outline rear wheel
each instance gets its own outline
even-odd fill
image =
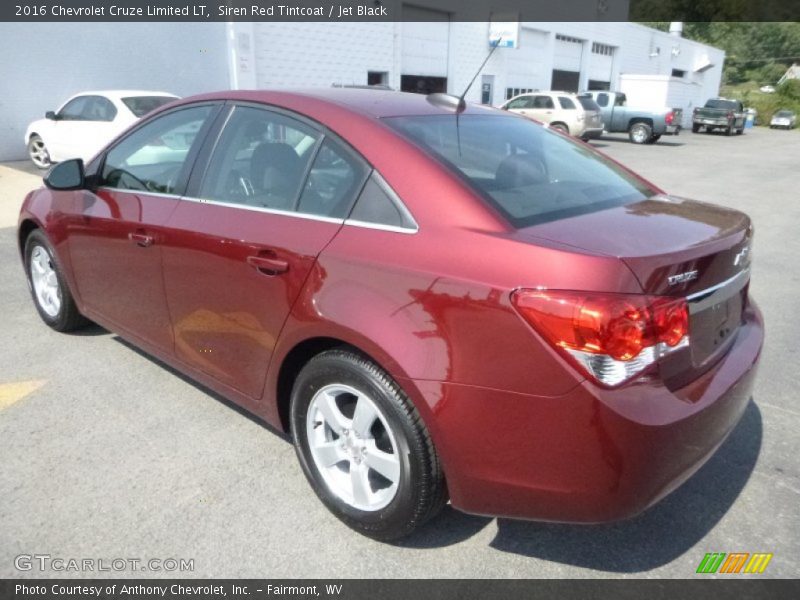
[[[629,138],[631,142],[638,144],[645,144],[652,136],[652,128],[647,123],[639,122],[630,126],[629,133]]]
[[[308,362],[297,377],[291,396],[291,429],[296,452],[304,472],[315,492],[330,511],[351,528],[374,539],[389,540],[405,536],[438,512],[446,501],[446,489],[438,457],[425,427],[415,408],[397,383],[374,363],[350,350],[336,349],[319,354]]]
[[[25,244],[25,265],[29,286],[36,309],[43,321],[52,328],[61,332],[66,332],[85,326],[88,322],[79,312],[59,266],[55,259],[55,254],[45,235],[37,228],[28,237]]]
[[[661,135],[659,134],[657,135],[652,135],[646,143],[649,144],[655,144],[661,137]]]
[[[700,125],[698,124],[693,124],[692,127],[692,132],[694,133],[698,133],[700,129]]]
[[[36,167],[40,169],[47,169],[52,165],[49,153],[42,139],[39,135],[34,134],[29,138],[28,149],[29,157]]]
[[[725,135],[727,136],[731,136],[733,133],[733,128],[730,124],[725,130]]]

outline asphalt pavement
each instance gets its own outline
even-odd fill
[[[671,193],[737,208],[751,214],[756,229],[751,291],[766,316],[767,338],[753,400],[739,426],[709,462],[681,488],[638,518],[613,525],[585,526],[534,523],[470,516],[448,509],[414,536],[396,544],[379,543],[357,535],[334,518],[315,497],[302,474],[289,441],[266,426],[97,326],[73,335],[56,334],[40,322],[27,291],[15,241],[16,212],[26,190],[39,184],[39,173],[25,162],[0,164],[0,577],[117,576],[256,577],[260,578],[467,577],[471,578],[610,577],[691,578],[706,552],[766,552],[774,555],[762,577],[797,577],[800,552],[800,375],[798,345],[800,338],[800,198],[800,132],[757,129],[735,137],[685,133],[650,146],[632,146],[624,136],[604,137],[593,144]],[[118,571],[55,571],[58,558],[103,561],[139,559]],[[167,571],[168,559],[193,561],[192,570]],[[141,570],[151,558],[162,562],[157,570]],[[46,554],[50,559],[17,559]]]

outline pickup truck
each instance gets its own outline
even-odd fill
[[[682,116],[682,108],[662,108],[650,109],[630,107],[626,105],[627,99],[624,93],[608,91],[592,91],[581,94],[592,97],[600,107],[606,131],[610,133],[627,132],[631,142],[639,144],[653,144],[664,135],[678,135]]]
[[[704,107],[694,108],[692,130],[696,134],[703,127],[707,133],[716,129],[722,129],[729,137],[734,131],[738,134],[742,134],[745,128],[746,114],[742,103],[736,100],[721,98],[708,99]]]

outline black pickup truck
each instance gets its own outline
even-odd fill
[[[708,99],[704,107],[694,108],[692,130],[696,134],[703,127],[707,133],[717,129],[723,129],[727,135],[732,135],[733,131],[737,134],[742,134],[745,127],[746,115],[742,103],[737,100],[721,98]]]

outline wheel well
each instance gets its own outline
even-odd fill
[[[32,231],[39,228],[33,220],[27,219],[20,224],[19,228],[18,237],[18,241],[21,254],[24,254],[26,240]]]
[[[296,345],[287,355],[281,365],[278,377],[276,395],[276,401],[282,429],[286,433],[290,432],[290,405],[292,388],[295,380],[300,371],[314,356],[331,349],[339,347],[348,347],[360,353],[358,349],[338,339],[325,337],[307,339]]]
[[[551,127],[558,125],[563,126],[566,130],[568,134],[570,131],[569,127],[566,123],[559,121],[555,121],[550,124]]]
[[[653,123],[652,119],[644,118],[634,118],[629,121],[629,125],[628,129],[629,129],[634,125],[637,123],[643,123],[651,127],[652,128],[653,127]]]

